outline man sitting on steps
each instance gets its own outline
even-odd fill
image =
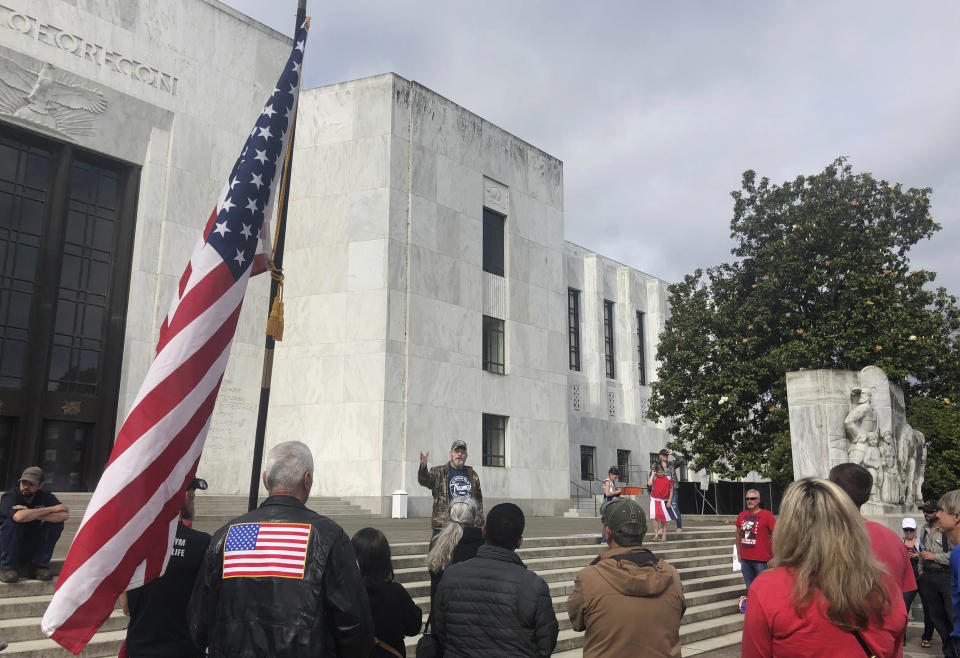
[[[43,490],[43,470],[32,465],[24,470],[18,484],[0,497],[0,580],[5,583],[16,583],[22,575],[33,575],[37,580],[46,581],[52,578],[49,565],[56,544],[62,532],[69,515],[69,509],[60,502],[54,494]]]

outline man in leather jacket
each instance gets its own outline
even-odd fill
[[[351,543],[341,526],[305,507],[313,481],[313,458],[307,445],[291,440],[269,450],[262,478],[270,496],[255,510],[233,520],[213,536],[195,585],[189,608],[190,630],[195,643],[212,657],[249,655],[296,658],[302,656],[368,657],[373,645],[373,625],[367,595]]]

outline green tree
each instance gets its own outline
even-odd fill
[[[928,456],[926,466],[923,493],[925,499],[939,496],[946,492],[960,487],[960,409],[950,398],[940,399],[917,397],[910,400],[907,405],[908,421],[914,427],[923,432],[928,443]]]
[[[668,418],[678,447],[696,456],[694,466],[725,476],[743,476],[752,469],[781,483],[793,480],[785,379],[785,372],[818,368],[858,370],[868,365],[880,366],[908,395],[944,396],[953,391],[959,322],[956,300],[943,289],[929,290],[935,273],[911,269],[907,255],[911,247],[940,229],[929,213],[929,189],[904,188],[854,171],[844,158],[839,158],[818,174],[777,185],[751,171],[744,172],[741,190],[733,191],[734,213],[731,225],[734,261],[695,272],[669,288],[671,315],[660,337],[657,358],[662,364],[653,387],[648,418]]]

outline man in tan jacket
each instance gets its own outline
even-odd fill
[[[583,658],[614,657],[618,656],[681,657],[679,632],[680,621],[686,607],[679,575],[676,569],[641,546],[647,526],[643,509],[633,499],[619,498],[604,504],[601,513],[605,537],[610,547],[577,575],[574,589],[568,598],[567,608],[572,627],[576,631],[586,631]]]

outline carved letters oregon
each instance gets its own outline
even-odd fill
[[[49,24],[0,4],[0,28],[7,28],[27,37],[70,53],[81,59],[90,61],[98,65],[164,92],[177,95],[178,79],[167,73],[108,49],[99,44],[88,41],[78,35]]]

